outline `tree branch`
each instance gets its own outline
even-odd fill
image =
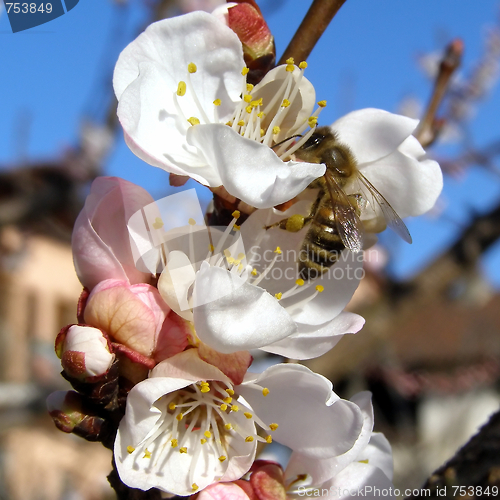
[[[298,62],[306,60],[321,36],[335,15],[346,0],[314,0],[310,8],[282,56],[278,64],[285,64],[286,60],[292,56]]]

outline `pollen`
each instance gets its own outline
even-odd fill
[[[211,432],[207,430],[207,431],[204,432],[204,435],[207,439],[211,437],[212,436]]]
[[[202,445],[206,443],[207,443],[207,439],[203,438],[202,439],[201,437],[200,442]]]
[[[216,106],[220,106],[221,104],[221,99],[217,99],[213,101],[213,104]]]
[[[285,62],[287,63],[285,64],[294,64],[294,62],[295,62],[293,57],[288,58]]]
[[[169,410],[173,410],[171,411],[175,410],[176,406],[177,405],[173,402],[170,402],[168,406]]]
[[[220,456],[218,457],[220,458],[218,458],[220,462],[224,462],[227,458],[226,456],[222,455]]]
[[[253,109],[253,106],[250,105],[245,108],[245,109],[248,114],[252,113]]]
[[[193,491],[195,491],[199,489],[199,486],[195,483],[194,482],[191,486]]]
[[[281,130],[279,126],[274,126],[272,130],[273,130],[273,134],[278,134]]]
[[[243,120],[241,120],[236,124],[241,127],[245,125],[245,121]]]
[[[171,442],[171,446],[174,448],[178,446],[178,440],[176,439],[172,439]]]
[[[300,279],[297,279],[295,283],[296,283],[297,286],[303,286],[305,283],[303,279],[299,278]]]
[[[322,101],[317,102],[318,106],[322,107],[322,108],[326,107],[327,103],[327,101],[326,100],[322,100]]]
[[[287,64],[286,69],[286,71],[291,73],[292,72],[293,72],[295,68],[294,64]]]
[[[269,426],[269,427],[271,431],[275,431],[278,427],[278,424],[276,423],[271,423]]]
[[[176,92],[178,96],[184,96],[186,92],[186,84],[184,81],[180,81],[178,85],[177,92]]]
[[[306,69],[307,67],[308,66],[306,61],[303,61],[299,63],[299,68],[302,69]]]
[[[228,407],[228,405],[224,403],[220,405],[220,408],[222,411],[226,411]]]
[[[215,249],[214,245],[210,244],[209,246],[209,250],[210,252],[214,252]]]
[[[196,225],[196,221],[192,218],[191,217],[188,221],[189,225]]]
[[[278,293],[277,294],[276,292],[275,297],[277,300],[281,300],[283,294],[280,292]]]
[[[210,387],[208,386],[202,386],[200,390],[202,393],[206,393],[210,392]]]
[[[180,453],[187,453],[187,447],[181,447],[179,450]]]
[[[315,116],[312,116],[308,118],[308,124],[311,128],[317,124],[318,120],[319,119]]]
[[[187,120],[192,126],[200,124],[200,120],[198,118],[194,117],[191,117],[188,119]]]
[[[270,391],[269,390],[268,388],[263,388],[262,393],[264,397],[268,395]]]
[[[150,459],[151,457],[151,453],[146,447],[145,452],[145,453],[143,457],[143,458],[147,458]]]
[[[197,72],[197,66],[193,63],[192,62],[188,64],[188,72],[192,74]]]
[[[316,290],[320,293],[324,291],[324,287],[321,285],[317,285],[316,288]]]
[[[251,84],[247,84],[246,87],[247,91],[250,92],[251,92],[254,87],[255,86]]]
[[[236,210],[232,213],[232,217],[236,219],[240,219],[239,218],[241,215],[240,211]]]
[[[249,68],[248,67],[244,67],[242,70],[241,74],[244,76],[248,74],[249,70]]]
[[[274,253],[278,254],[278,255],[282,254],[281,248],[278,245],[274,251]]]
[[[230,389],[226,389],[226,391],[225,392],[230,395],[233,396],[235,392],[233,391],[235,390]]]
[[[239,410],[239,409],[238,405],[233,405],[232,404],[231,411],[236,412],[240,411]]]
[[[135,450],[136,449],[132,446],[127,446],[127,452],[130,454],[134,452]]]
[[[256,269],[254,267],[251,272],[252,276],[256,276],[258,273]]]
[[[235,224],[233,227],[234,232],[235,231],[239,231],[241,228],[241,226]]]
[[[265,113],[261,111],[261,113],[260,111],[257,115],[258,118],[261,118],[265,116]]]
[[[360,460],[357,462],[367,464],[369,463],[369,459],[364,459],[366,460]]]
[[[251,419],[253,417],[252,413],[248,412],[245,412],[244,415],[247,419]]]
[[[268,435],[265,439],[268,444],[271,444],[273,440],[271,435]]]
[[[265,130],[261,128],[260,131],[260,135],[262,138],[265,134]]]
[[[177,420],[180,421],[183,419],[183,413],[179,413],[176,417]]]
[[[246,103],[250,104],[252,100],[252,96],[249,94],[245,95],[244,95],[243,99]]]
[[[252,436],[248,436],[245,438],[245,442],[253,442],[254,438]]]
[[[232,397],[229,397],[229,396],[225,398],[224,397],[223,401],[228,404],[230,404],[232,401]]]
[[[232,424],[230,423],[226,423],[224,426],[226,430],[231,430],[232,428]]]
[[[291,103],[290,102],[288,99],[283,99],[282,104],[281,106],[287,108],[285,107],[289,107]]]

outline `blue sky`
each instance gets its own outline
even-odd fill
[[[72,11],[51,22],[24,32],[12,34],[5,11],[0,16],[0,64],[3,70],[0,88],[2,99],[0,126],[0,164],[7,169],[23,157],[31,160],[58,157],[65,148],[76,144],[82,118],[100,119],[107,108],[114,63],[120,51],[145,25],[147,12],[139,0],[131,0],[129,9],[119,9],[109,0],[81,0]],[[465,41],[464,72],[469,71],[483,49],[485,27],[499,21],[500,7],[498,0],[347,0],[311,55],[306,75],[315,85],[318,99],[328,99],[328,105],[322,114],[322,123],[327,124],[351,110],[372,106],[396,112],[400,101],[410,94],[425,102],[432,87],[415,63],[417,54],[440,49],[453,38],[460,37]],[[415,243],[411,246],[388,235],[384,237],[394,257],[392,269],[398,276],[409,276],[433,258],[456,238],[460,228],[466,225],[473,213],[485,211],[500,199],[500,183],[497,175],[473,167],[461,181],[446,178],[443,196],[445,218],[422,217],[407,222]],[[156,197],[164,196],[168,187],[168,174],[138,160],[120,140],[106,163],[106,174],[120,176],[144,186]],[[258,0],[275,37],[279,58],[310,4],[306,0]],[[479,146],[499,137],[500,92],[497,88],[480,107],[471,128],[474,143]],[[492,282],[500,287],[500,251],[490,251],[484,263],[485,272]]]

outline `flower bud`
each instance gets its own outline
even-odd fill
[[[83,399],[81,395],[73,391],[58,391],[49,395],[46,402],[48,411],[58,429],[67,433],[74,433],[90,441],[95,441],[99,440],[104,420],[99,417],[87,414],[84,409]]]
[[[61,358],[61,362],[62,366],[68,376],[81,380],[102,375],[108,371],[114,359],[114,355],[109,350],[107,340],[99,329],[88,326],[73,325],[68,328],[63,330],[56,340],[56,352]]]

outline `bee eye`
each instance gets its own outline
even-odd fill
[[[325,137],[323,135],[317,134],[313,134],[304,144],[301,149],[309,149],[315,147],[316,147],[323,141]]]

